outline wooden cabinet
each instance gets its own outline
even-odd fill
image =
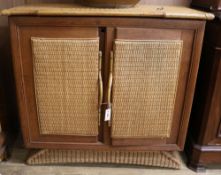
[[[213,11],[221,10],[221,1],[219,0],[203,0],[205,1],[197,0],[192,0],[192,5],[199,7],[199,6],[203,8],[209,9]]]
[[[6,146],[8,143],[8,137],[9,133],[7,129],[8,126],[6,121],[7,117],[6,112],[5,97],[3,92],[4,92],[3,88],[1,86],[0,89],[0,162],[4,160],[5,158],[6,160]],[[7,137],[7,143],[6,140],[6,135]]]
[[[186,147],[189,157],[189,163],[190,167],[195,169],[199,171],[201,170],[205,170],[205,166],[209,164],[221,164],[221,90],[221,48],[221,24],[220,20],[216,20],[208,23],[206,29],[205,40],[198,78],[196,92],[194,100],[193,108],[191,116],[190,127],[188,139],[188,143]]]
[[[202,40],[204,29],[204,22],[199,20],[183,20],[140,18],[112,17],[26,17],[19,16],[10,18],[13,59],[21,124],[25,143],[28,148],[85,148],[100,149],[104,148],[115,149],[124,148],[130,150],[182,150],[185,140],[197,73]],[[111,119],[105,114],[110,107],[111,111]]]

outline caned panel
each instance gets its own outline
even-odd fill
[[[179,71],[181,56],[183,42],[180,40],[144,40],[140,41],[132,40],[116,40],[114,48],[114,72],[112,98],[112,138],[166,138],[170,136],[172,122],[179,75]]]
[[[36,102],[38,115],[40,134],[68,135],[91,136],[98,136],[98,66],[99,40],[95,38],[96,39],[58,39],[36,38],[32,38],[33,66]]]
[[[45,149],[33,154],[28,158],[27,163],[30,165],[42,165],[51,164],[84,163],[94,163],[99,164],[97,163],[122,164],[135,165],[154,166],[179,169],[181,168],[181,162],[180,157],[178,152],[155,151],[131,151],[123,150],[125,151],[119,150],[89,150],[91,149],[83,150],[75,150],[77,149],[71,150],[49,149]]]

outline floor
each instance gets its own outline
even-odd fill
[[[0,175],[193,175],[198,174],[190,170],[183,163],[181,170],[173,170],[169,169],[140,167],[132,166],[134,167],[123,166],[93,165],[89,165],[85,166],[81,165],[65,166],[66,165],[54,166],[29,166],[24,163],[28,153],[25,149],[17,147],[13,149],[11,158],[8,161],[0,163]],[[209,167],[205,173],[197,173],[204,175],[221,175],[221,166]]]

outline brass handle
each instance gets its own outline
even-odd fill
[[[108,88],[108,95],[107,99],[108,107],[111,107],[111,93],[112,89],[113,75],[113,60],[114,58],[113,51],[111,51],[110,56],[110,69],[109,73]],[[111,124],[111,121],[112,120],[108,121],[108,125],[110,128]]]
[[[101,71],[102,67],[102,53],[100,50],[99,55],[99,113],[98,124],[100,127],[101,113],[101,108],[103,100],[103,86],[102,73],[102,69]]]
[[[109,74],[108,87],[108,95],[107,100],[109,106],[111,103],[111,97],[112,83],[113,77],[112,73],[113,69],[113,53],[111,50],[110,57],[110,70]]]

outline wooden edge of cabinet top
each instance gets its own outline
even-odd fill
[[[145,5],[137,5],[131,8],[99,8],[87,7],[72,3],[74,4],[40,4],[20,6],[8,9],[2,10],[1,14],[10,16],[13,15],[20,15],[53,16],[110,16],[133,17],[153,17],[166,18],[187,19],[191,19],[212,20],[215,16],[211,13],[201,11],[193,9],[187,7],[177,6],[167,6]]]

